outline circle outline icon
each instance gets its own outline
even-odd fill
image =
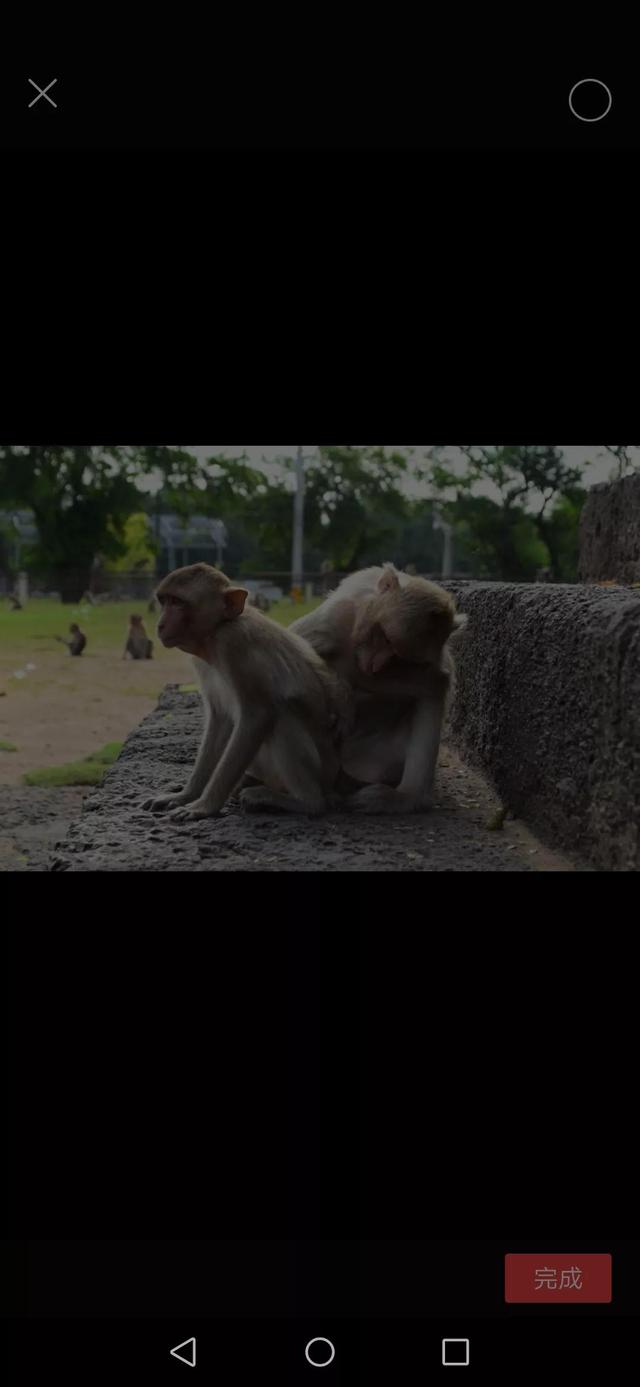
[[[311,1366],[320,1367],[328,1366],[332,1362],[335,1357],[336,1350],[331,1340],[323,1336],[317,1336],[308,1342],[305,1348],[305,1357]],[[326,1361],[319,1363],[313,1360],[309,1354],[309,1350],[313,1344],[320,1342],[328,1345],[331,1350],[331,1355]]]
[[[591,78],[584,78],[575,83],[570,91],[568,100],[570,109],[573,116],[577,119],[585,123],[596,123],[605,118],[610,112],[612,105],[612,94],[608,86],[601,79]],[[575,109],[572,103],[572,99],[574,94],[577,89],[587,83],[594,83],[605,89],[609,99],[609,103],[605,111],[600,115],[593,117],[586,117],[579,114]]]

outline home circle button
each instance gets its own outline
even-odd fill
[[[601,80],[592,78],[585,78],[574,84],[569,94],[569,105],[572,113],[578,120],[588,123],[600,121],[609,113],[612,105],[612,93],[606,84]]]
[[[317,1337],[310,1340],[305,1347],[305,1356],[307,1360],[312,1366],[323,1367],[327,1366],[332,1362],[335,1357],[335,1348],[332,1342],[328,1339],[324,1337]]]

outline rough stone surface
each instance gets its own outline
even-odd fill
[[[584,582],[594,582],[612,580],[625,585],[640,582],[640,474],[609,483],[602,483],[591,488],[581,514],[580,533],[579,577]]]
[[[184,781],[196,755],[203,722],[198,694],[180,694],[175,686],[168,686],[157,707],[128,738],[116,763],[107,773],[100,787],[87,795],[82,812],[49,859],[51,869],[63,871],[183,870],[192,871],[307,871],[311,869],[347,871],[525,871],[574,869],[574,863],[544,849],[522,824],[508,821],[500,832],[486,827],[499,802],[479,773],[462,764],[454,752],[443,748],[437,778],[435,808],[426,815],[356,817],[340,810],[321,818],[277,814],[243,815],[237,800],[229,802],[221,816],[185,826],[140,808],[140,802],[148,795]]]
[[[451,717],[450,735],[465,759],[487,771],[504,802],[546,842],[580,854],[604,870],[637,870],[640,866],[640,595],[628,590],[564,585],[528,585],[450,582],[446,584],[470,619],[458,642],[457,691]]]
[[[55,789],[11,784],[0,787],[0,871],[45,871],[49,869],[51,854],[64,837],[70,824],[78,815],[87,790],[82,787],[59,787]]]

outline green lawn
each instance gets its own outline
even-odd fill
[[[79,762],[74,762],[26,773],[23,778],[28,785],[50,788],[63,786],[94,785],[100,782],[108,767],[116,761],[123,743],[108,743],[101,749]]]
[[[321,599],[317,598],[309,602],[302,602],[294,605],[290,602],[284,600],[273,604],[268,615],[282,625],[287,626],[295,620],[314,610],[320,603]]]
[[[127,618],[130,612],[138,611],[142,616],[149,635],[154,638],[157,614],[146,613],[146,603],[110,602],[95,607],[83,604],[65,605],[50,599],[30,599],[23,610],[15,612],[10,611],[6,602],[0,601],[0,648],[14,650],[18,657],[24,649],[34,653],[34,642],[42,643],[42,648],[49,648],[56,635],[67,636],[69,624],[75,621],[91,638],[91,648],[123,649]],[[269,616],[285,626],[318,606],[317,599],[309,603],[292,604],[284,599],[272,606]]]
[[[22,611],[11,612],[5,602],[0,602],[0,645],[9,647],[18,651],[23,646],[33,650],[33,642],[42,642],[47,648],[57,634],[67,636],[70,623],[75,622],[103,647],[124,647],[124,633],[129,612],[139,610],[135,603],[129,604],[114,602],[95,607],[81,604],[65,605],[50,599],[30,599]],[[142,604],[144,621],[150,626],[155,626],[155,618],[144,610],[146,604]]]

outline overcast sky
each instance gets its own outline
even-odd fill
[[[578,445],[563,446],[563,452],[569,465],[577,465],[588,464],[584,476],[584,484],[588,486],[608,479],[614,467],[614,459],[602,449],[601,445],[588,446]],[[295,456],[296,447],[255,446],[233,447],[199,445],[188,449],[202,459],[217,453],[223,453],[230,457],[240,457],[245,451],[253,467],[261,467],[264,458],[266,462],[265,471],[275,473],[274,460],[279,456]],[[427,488],[411,483],[406,487],[409,493],[415,495],[427,494]],[[312,446],[304,446],[304,453],[309,456],[317,450]],[[415,449],[416,455],[420,455],[428,450],[426,446]],[[455,462],[457,451],[454,447],[450,451],[451,460]],[[640,449],[635,449],[635,461],[640,463]],[[491,494],[491,487],[487,487],[487,494]]]

